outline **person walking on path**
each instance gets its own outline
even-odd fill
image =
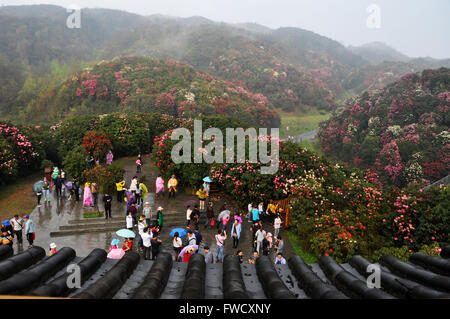
[[[112,198],[108,193],[105,193],[103,197],[104,206],[105,212],[105,219],[112,218],[111,214],[111,210]]]
[[[226,231],[228,223],[230,219],[230,215],[226,214],[224,214],[224,216],[222,218],[222,226],[224,231]]]
[[[83,196],[83,206],[85,206],[89,207],[93,205],[92,197],[92,193],[90,187],[90,183],[87,182],[85,185]]]
[[[152,210],[150,205],[149,202],[146,202],[144,208],[143,207],[143,212],[145,217],[147,226],[150,227],[152,226]]]
[[[110,149],[106,157],[106,163],[107,165],[111,165],[113,160],[114,156],[111,150]]]
[[[262,245],[262,243],[266,236],[266,233],[262,226],[256,231],[255,235],[256,239],[256,250],[260,255],[260,249]]]
[[[137,209],[134,203],[133,202],[127,210],[127,213],[131,213],[132,218],[135,226],[138,222],[137,217]]]
[[[177,178],[176,180],[175,175],[172,175],[168,182],[168,185],[167,185],[169,193],[169,198],[173,197],[174,198],[177,191],[176,186],[177,188],[178,183]]]
[[[200,211],[204,211],[205,209],[205,201],[207,197],[207,193],[205,189],[204,189],[202,185],[196,193],[197,197],[198,196],[200,207]]]
[[[189,229],[186,236],[187,236],[187,245],[185,246],[192,245],[196,245],[197,239],[196,241],[196,236],[194,235],[192,230],[190,229]]]
[[[216,254],[216,261],[217,263],[221,263],[223,259],[224,247],[225,239],[226,241],[227,237],[226,231],[222,230],[220,230],[219,229],[218,234],[215,235],[217,249]]]
[[[191,206],[188,206],[186,212],[186,218],[187,222],[186,226],[189,226],[191,222],[191,214],[193,210],[192,211]]]
[[[136,168],[136,173],[141,173],[142,171],[143,162],[140,154],[139,154],[137,159],[136,162],[137,170]]]
[[[134,222],[133,219],[132,212],[128,212],[127,216],[126,217],[126,227],[127,229],[132,231],[133,229]]]
[[[77,177],[76,179],[75,177],[73,185],[73,190],[75,194],[76,200],[76,202],[79,202],[80,200],[80,183]]]
[[[238,250],[236,254],[239,260],[239,263],[242,264],[244,260],[243,253],[241,250]]]
[[[247,214],[248,222],[252,222],[252,216],[253,204],[251,201],[248,205],[248,212]]]
[[[283,253],[284,247],[284,242],[281,237],[280,235],[278,238],[277,237],[274,245],[274,248],[277,254],[282,253]]]
[[[138,223],[138,233],[139,237],[138,242],[138,247],[142,253],[143,247],[143,239],[142,235],[143,235],[145,227],[146,228],[148,228],[148,226],[145,222],[145,218],[142,216],[141,216]]]
[[[271,237],[272,235],[271,233],[267,233],[266,237],[262,240],[262,246],[263,254],[264,256],[268,256],[272,247],[272,241]]]
[[[200,216],[200,213],[198,209],[198,205],[195,205],[193,210],[190,215],[190,222],[193,223],[194,226],[197,231],[199,229],[198,225]]]
[[[151,249],[152,255],[151,259],[154,260],[156,259],[160,251],[160,247],[162,243],[162,241],[157,237],[156,233],[153,233],[151,241]]]
[[[214,203],[210,202],[206,210],[206,221],[205,226],[204,224],[205,230],[208,226],[212,229],[213,227],[212,222],[214,219],[214,213],[213,204]]]
[[[284,258],[282,253],[278,253],[274,263],[277,264],[286,264],[286,262],[285,258]]]
[[[51,201],[50,196],[50,184],[46,178],[45,176],[44,179],[43,191],[44,195],[44,203],[48,201],[49,202]]]
[[[123,180],[120,182],[116,183],[117,195],[117,201],[121,203],[122,203],[124,198],[124,194],[125,190],[124,191],[125,181]]]
[[[179,233],[177,232],[175,232],[173,239],[173,245],[175,261],[178,261],[179,255],[183,247],[181,238],[179,237]]]
[[[160,196],[164,197],[164,180],[161,175],[158,175],[158,176],[155,183],[156,185],[156,198],[159,198]]]
[[[233,239],[233,247],[235,250],[238,246],[239,241],[241,232],[241,225],[238,220],[235,220],[235,221],[232,227],[231,234],[231,235]]]
[[[252,217],[253,223],[261,221],[260,220],[261,215],[259,210],[255,207],[256,208],[252,208]]]
[[[24,224],[24,220],[21,218],[16,214],[13,219],[10,220],[10,224],[11,223],[13,227],[14,234],[17,238],[17,241],[18,245],[22,246],[23,242],[23,240],[22,236],[23,236],[22,232]]]
[[[141,189],[141,204],[146,200],[148,193],[148,189],[145,184],[141,181],[139,184],[139,188]]]
[[[280,215],[277,215],[275,219],[274,220],[274,238],[277,238],[279,235],[280,230],[282,222]]]
[[[145,227],[141,236],[142,238],[143,250],[144,260],[149,260],[152,258],[150,257],[151,251],[151,242],[152,236],[148,227]]]
[[[37,206],[40,207],[41,207],[40,200],[41,202],[42,193],[43,195],[42,191],[38,191],[37,193],[36,191],[37,201]]]
[[[63,182],[60,174],[58,174],[56,179],[54,180],[56,193],[56,194],[59,199],[62,195],[62,188]]]
[[[91,190],[93,198],[93,206],[97,207],[98,203],[98,194],[99,188],[97,184],[98,183],[93,182],[91,185]]]
[[[33,247],[33,245],[35,237],[35,225],[33,221],[29,218],[29,215],[25,215],[24,217],[25,223],[25,233],[29,244],[29,248]]]
[[[157,212],[157,218],[158,222],[157,224],[160,232],[161,230],[162,232],[163,224],[163,209],[160,205],[160,207],[158,207]]]
[[[205,263],[208,264],[213,264],[214,262],[214,258],[212,252],[210,250],[209,246],[204,246],[205,258]]]

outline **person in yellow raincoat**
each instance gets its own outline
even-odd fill
[[[148,189],[144,183],[142,181],[139,185],[139,186],[141,190],[141,196],[140,201],[141,199],[141,205],[144,202],[148,194]]]
[[[177,191],[176,186],[177,188],[178,183],[177,178],[176,180],[175,175],[172,175],[168,182],[169,196],[170,199],[171,195],[175,198],[175,194]]]
[[[117,193],[117,201],[119,202],[123,202],[124,196],[124,190],[125,182],[124,180],[120,181],[122,182],[116,183]]]

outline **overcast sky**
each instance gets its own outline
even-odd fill
[[[76,4],[80,7],[120,9],[144,15],[161,14],[184,17],[201,16],[214,20],[232,23],[249,22],[255,22],[273,28],[285,26],[297,27],[313,31],[336,40],[346,45],[358,45],[375,41],[381,41],[412,57],[427,56],[438,58],[450,58],[450,0],[49,0],[0,0],[1,5],[38,4],[43,3],[60,5],[66,7],[72,4]],[[369,16],[374,17],[376,23],[375,11],[368,12],[368,6],[375,3],[380,10],[380,28],[369,28],[367,22]]]

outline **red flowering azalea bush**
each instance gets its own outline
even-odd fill
[[[116,183],[122,180],[125,172],[123,168],[113,164],[111,165],[97,165],[93,168],[89,170],[84,170],[81,177],[81,182],[95,182],[99,185],[101,193],[106,193],[113,194],[116,189]]]
[[[105,133],[101,133],[92,131],[91,132],[87,132],[83,138],[82,144],[84,148],[87,155],[92,156],[97,159],[103,158],[106,154],[111,148],[112,144],[108,137]]]

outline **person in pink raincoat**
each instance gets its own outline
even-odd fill
[[[156,196],[158,197],[160,195],[164,196],[164,181],[160,174],[156,180]]]
[[[108,165],[112,164],[113,159],[114,157],[111,150],[110,150],[107,155],[106,158],[106,164]]]
[[[92,193],[90,187],[90,183],[86,183],[85,185],[83,199],[83,205],[86,206],[92,206],[93,204],[92,197]]]

